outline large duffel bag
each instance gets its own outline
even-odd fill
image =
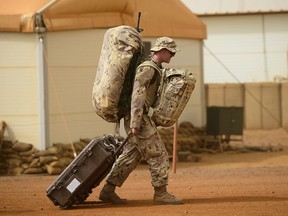
[[[136,29],[129,26],[118,26],[107,30],[105,34],[98,66],[92,93],[92,104],[97,114],[105,120],[109,122],[118,122],[124,115],[130,111],[131,96],[133,88],[133,84],[136,68],[141,57],[144,48],[141,35]]]
[[[163,70],[162,75],[162,81],[158,91],[159,96],[156,102],[152,108],[153,110],[151,116],[157,126],[161,126],[166,127],[172,126],[180,116],[189,100],[192,93],[195,87],[196,79],[192,72],[188,70],[184,69],[176,69],[168,68]]]
[[[123,147],[128,140],[129,136],[123,141],[113,135],[105,135],[105,136],[94,139],[83,149],[80,153],[66,168],[55,180],[46,190],[48,198],[52,201],[54,205],[58,206],[62,209],[66,209],[70,207],[74,204],[84,202],[88,196],[92,193],[92,189],[98,186],[110,171],[115,160],[120,153]]]

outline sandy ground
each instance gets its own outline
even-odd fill
[[[288,133],[283,130],[275,130],[271,131],[245,131],[243,143],[231,143],[231,146],[239,147],[250,146],[275,146],[280,151],[260,152],[253,151],[244,153],[238,151],[227,151],[215,154],[201,153],[202,160],[198,162],[177,162],[176,173],[171,171],[168,190],[185,201],[183,205],[171,205],[165,206],[153,205],[152,199],[153,195],[153,190],[151,186],[149,173],[145,164],[141,164],[130,176],[123,186],[116,191],[120,196],[128,199],[128,204],[122,206],[101,203],[98,199],[98,195],[103,183],[93,191],[84,204],[74,206],[68,210],[61,210],[48,199],[44,190],[55,180],[56,176],[40,175],[0,176],[0,215],[25,215],[34,216],[51,215],[55,216],[62,215],[106,215],[128,215],[199,215],[203,216],[227,215],[231,216],[246,215],[260,216],[273,215],[288,215]]]

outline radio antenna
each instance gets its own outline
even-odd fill
[[[141,12],[138,12],[138,20],[137,24],[136,29],[139,33],[143,31],[145,29],[140,28],[140,22],[141,16]]]

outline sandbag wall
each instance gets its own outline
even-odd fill
[[[34,148],[32,144],[15,141],[16,142],[7,141],[3,141],[2,150],[0,156],[0,175],[7,175],[30,174],[40,174],[47,173],[53,175],[60,174],[74,158],[73,152],[72,148],[70,144],[55,144],[51,147],[45,150],[40,151]],[[89,140],[81,140],[73,144],[77,154],[91,141]]]
[[[73,151],[71,145],[58,143],[46,149],[40,151],[34,148],[32,144],[15,141],[15,142],[3,140],[2,150],[0,154],[0,175],[38,174],[43,174],[58,175],[71,163],[74,158]],[[177,151],[191,152],[203,147],[205,130],[194,127],[190,122],[183,122],[178,126],[177,147]],[[170,156],[173,154],[173,149],[174,127],[170,127],[168,128],[162,128],[158,130],[160,134]],[[92,140],[89,139],[80,139],[79,142],[73,143],[77,156],[83,148]]]

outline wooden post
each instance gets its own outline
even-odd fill
[[[0,124],[0,154],[2,152],[2,148],[4,136],[6,125],[7,124],[3,121],[1,121]]]
[[[174,174],[176,173],[176,169],[177,153],[177,140],[178,130],[177,132],[178,121],[176,121],[174,125],[174,133],[173,148],[173,160],[172,164],[173,162],[172,166],[173,172]]]

